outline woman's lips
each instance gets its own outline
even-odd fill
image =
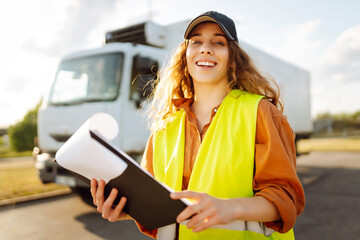
[[[198,61],[197,60],[196,65],[202,68],[211,69],[209,68],[215,67],[217,63],[212,61]]]

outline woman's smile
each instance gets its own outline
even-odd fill
[[[201,60],[199,61],[198,62],[197,60],[196,65],[202,68],[204,68],[204,70],[208,70],[211,69],[216,66],[217,63],[213,61]]]

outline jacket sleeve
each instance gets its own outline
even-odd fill
[[[296,172],[296,153],[294,140],[295,136],[287,120],[277,108],[267,100],[264,99],[260,101],[258,110],[255,145],[255,166],[253,182],[253,187],[255,195],[264,197],[275,205],[280,215],[281,219],[277,221],[264,223],[267,227],[281,233],[289,231],[295,224],[297,216],[301,214],[304,208],[305,198],[303,188]]]
[[[154,176],[153,165],[153,135],[150,135],[147,144],[141,163],[141,167],[146,170],[152,175]],[[157,238],[157,229],[155,229],[151,231],[147,230],[146,228],[136,221],[135,222],[141,232],[146,235],[152,238]]]

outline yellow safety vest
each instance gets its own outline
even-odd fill
[[[222,198],[251,197],[254,196],[252,187],[254,164],[254,157],[257,111],[258,105],[263,96],[252,94],[239,90],[232,90],[224,99],[210,125],[205,135],[197,155],[189,183],[188,190],[199,192],[204,192],[215,197]],[[179,109],[167,123],[165,129],[159,131],[154,134],[154,148],[153,165],[155,178],[177,191],[182,191],[185,137],[185,112]],[[294,239],[294,235],[292,230],[284,234],[274,232],[270,237],[266,237],[262,234],[249,231],[241,231],[211,228],[198,233],[194,233],[183,225],[180,225],[179,235],[179,239],[239,239],[250,240],[254,239],[258,240],[267,239]]]

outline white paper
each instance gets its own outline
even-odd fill
[[[99,143],[90,136],[90,130],[93,131],[101,137],[108,141],[110,141],[115,138],[118,133],[118,126],[116,120],[108,114],[104,113],[97,113],[85,122],[71,137],[57,152],[55,157],[58,164],[63,167],[84,176],[89,179],[95,178],[96,180],[103,179],[107,183],[112,179],[117,177],[123,173],[127,167],[127,164],[117,156]]]

